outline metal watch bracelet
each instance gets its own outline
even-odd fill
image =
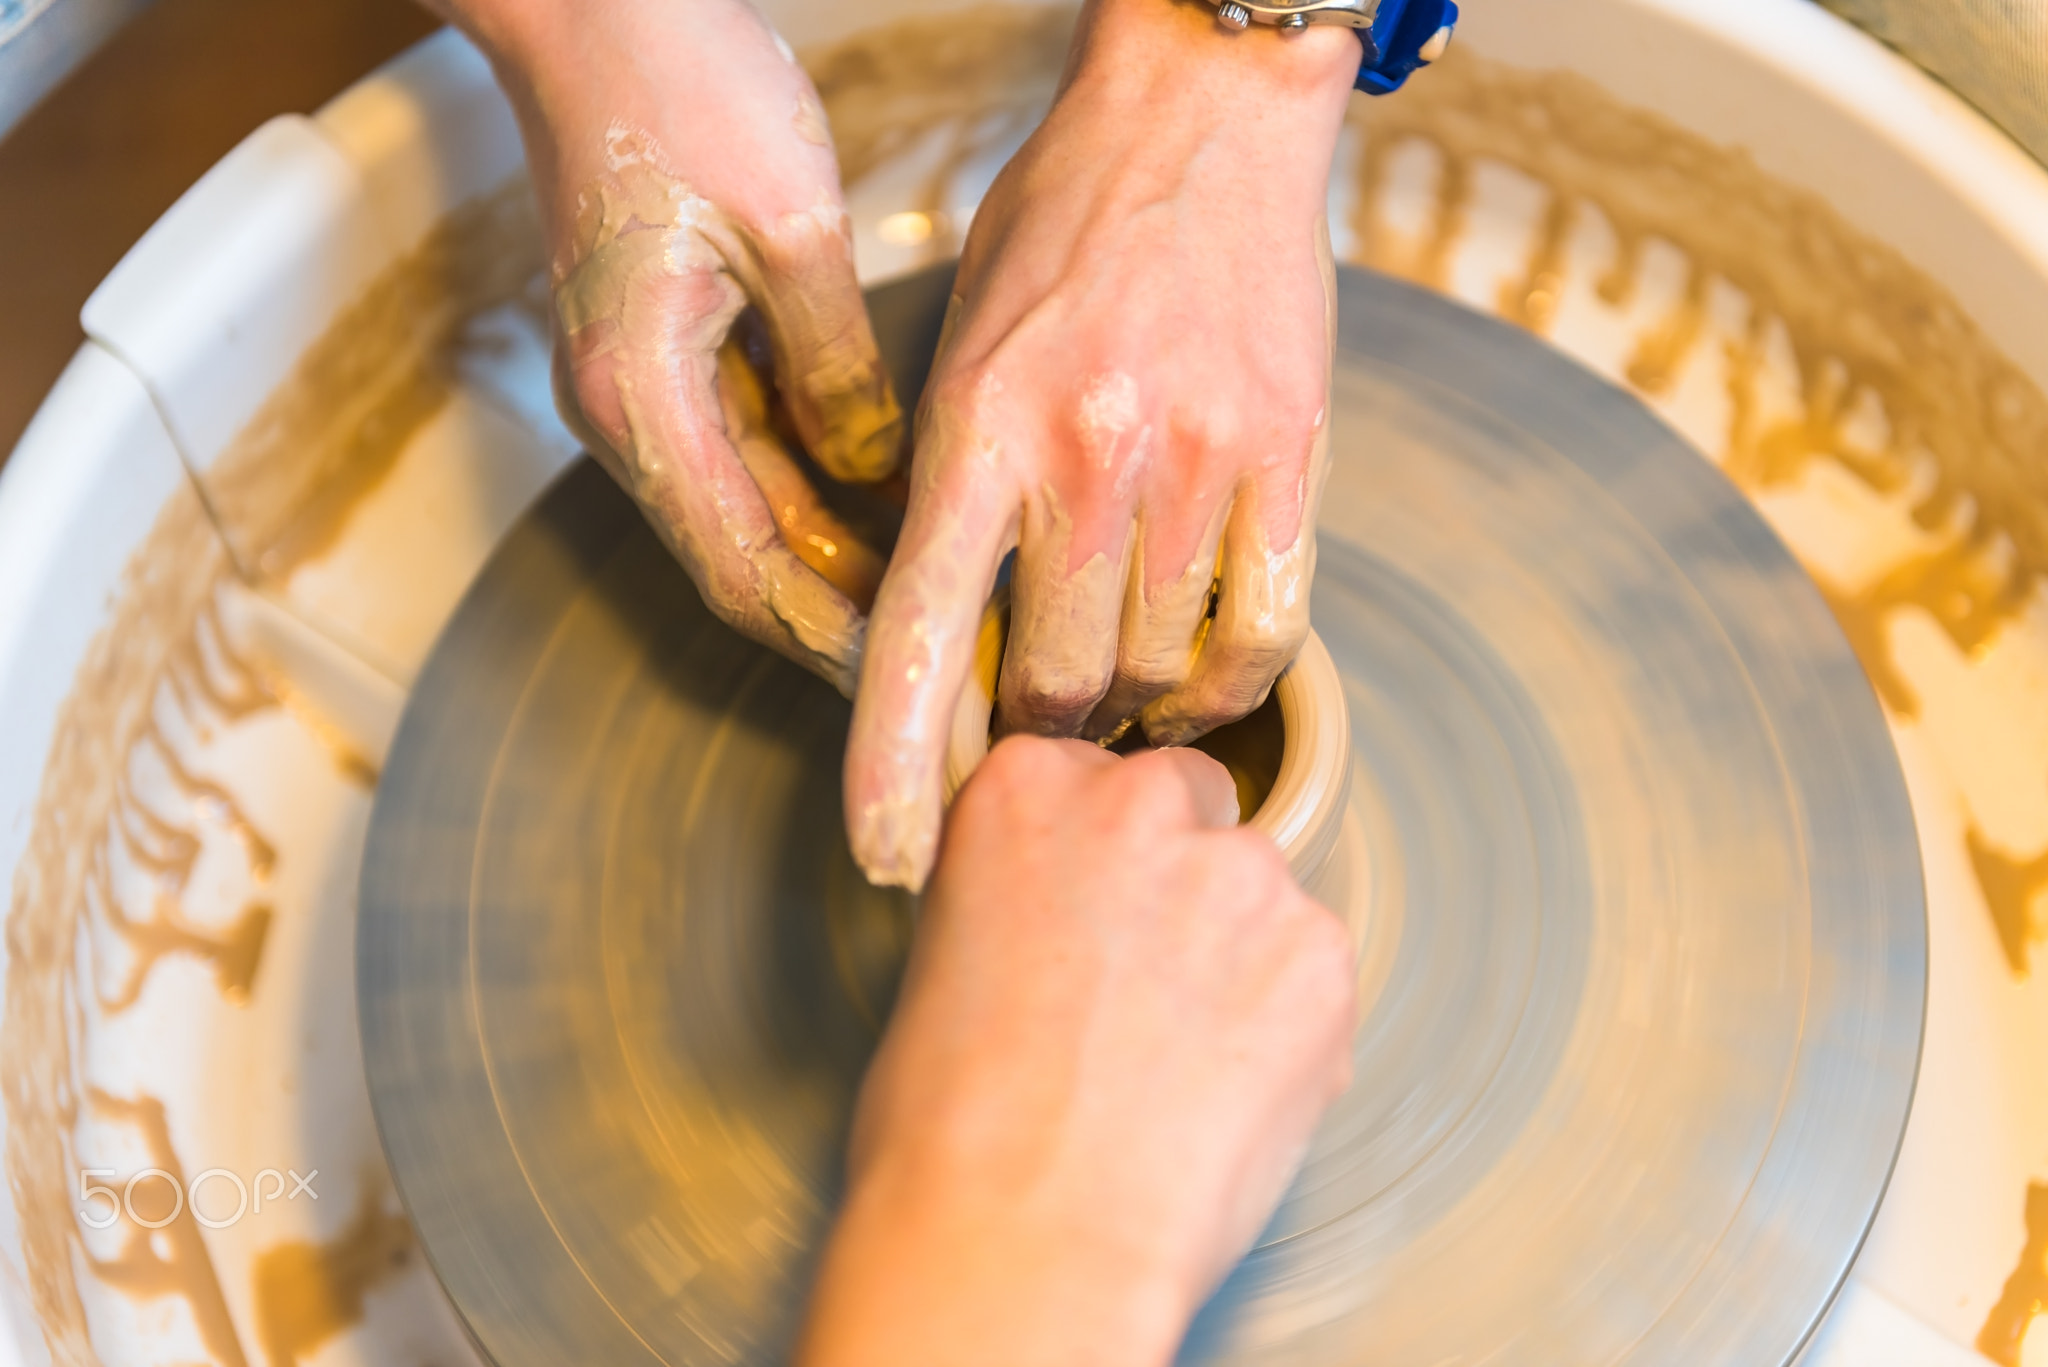
[[[1414,71],[1440,58],[1454,33],[1459,11],[1454,0],[1207,0],[1216,7],[1219,23],[1232,30],[1243,30],[1255,23],[1276,26],[1284,33],[1316,25],[1350,26],[1357,34],[1365,51],[1354,87],[1375,96],[1399,89]]]

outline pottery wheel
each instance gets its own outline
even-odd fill
[[[1900,1140],[1918,1060],[1925,980],[1924,907],[1914,828],[1900,770],[1872,692],[1815,589],[1736,490],[1633,399],[1527,335],[1402,284],[1346,270],[1313,620],[1345,679],[1355,751],[1342,909],[1359,929],[1361,1002],[1354,1075],[1272,1225],[1194,1327],[1185,1361],[1296,1364],[1779,1364],[1794,1358],[1846,1275],[1880,1199]],[[358,987],[369,1082],[392,1169],[430,1259],[476,1340],[497,1365],[782,1362],[835,1198],[847,1117],[911,931],[911,903],[866,886],[842,843],[838,769],[850,710],[831,689],[718,625],[625,499],[587,462],[552,490],[498,550],[415,688],[376,801],[362,889]],[[913,394],[947,297],[943,273],[878,290],[876,324]]]

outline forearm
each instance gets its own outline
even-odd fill
[[[1098,1229],[1040,1228],[1014,1206],[968,1192],[954,1200],[928,1183],[869,1183],[854,1193],[835,1228],[816,1284],[795,1367],[949,1367],[971,1361],[986,1367],[1032,1367],[1053,1362],[1076,1367],[1168,1367],[1195,1309],[1196,1290],[1143,1250],[1122,1248]]]
[[[522,61],[547,40],[551,30],[578,7],[568,0],[419,0],[420,5],[465,33],[496,61]]]
[[[468,34],[487,55],[519,118],[551,240],[560,248],[579,232],[577,216],[591,185],[614,167],[613,138],[624,133],[646,147],[666,175],[755,231],[766,231],[787,214],[808,212],[824,197],[838,200],[836,167],[822,111],[807,77],[754,5],[741,0],[422,0]]]

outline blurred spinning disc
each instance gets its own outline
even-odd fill
[[[1879,708],[1817,592],[1733,487],[1637,403],[1532,337],[1401,284],[1346,270],[1313,620],[1345,677],[1354,750],[1345,910],[1362,929],[1356,1083],[1326,1119],[1303,1174],[1253,1253],[1195,1325],[1187,1361],[1435,1367],[1445,1363],[1778,1364],[1793,1358],[1845,1277],[1882,1194],[1901,1135],[1917,1065],[1925,980],[1924,910],[1913,819]],[[828,687],[719,626],[626,500],[587,462],[547,495],[488,564],[417,685],[377,797],[362,891],[358,981],[369,1082],[395,1177],[452,1301],[498,1366],[783,1361],[833,1203],[847,1117],[909,937],[910,903],[864,884],[843,844],[838,774],[849,709]],[[943,273],[878,290],[876,324],[914,394],[947,296]]]

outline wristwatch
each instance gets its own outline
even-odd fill
[[[1365,50],[1354,88],[1379,96],[1399,89],[1413,71],[1439,59],[1450,41],[1459,14],[1454,0],[1209,0],[1217,9],[1220,24],[1241,31],[1254,23],[1273,24],[1285,32],[1298,31],[1312,24],[1339,24],[1354,28]]]

